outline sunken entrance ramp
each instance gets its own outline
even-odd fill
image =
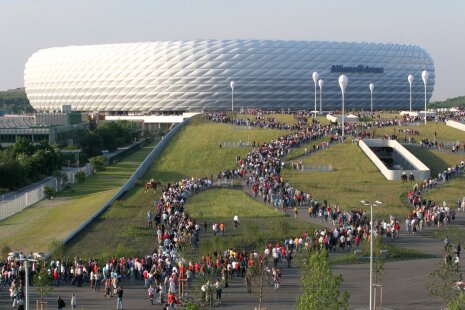
[[[430,169],[399,143],[395,140],[375,139],[365,139],[359,141],[359,145],[362,150],[370,159],[388,180],[400,180],[404,172],[408,177],[412,171],[415,179],[423,180],[430,177]]]

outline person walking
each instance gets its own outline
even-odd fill
[[[73,293],[72,295],[70,305],[71,303],[71,309],[73,310],[77,309],[77,300],[75,294]]]
[[[66,308],[66,304],[63,299],[59,296],[58,295],[57,302],[57,308],[58,310],[62,310],[65,306]]]
[[[239,225],[239,217],[238,215],[234,215],[234,217],[233,217],[235,229],[237,229]]]
[[[151,284],[148,289],[148,293],[151,304],[152,305],[154,305],[154,296],[155,290],[152,286]]]
[[[121,286],[119,286],[117,290],[117,310],[123,310],[123,287]]]
[[[245,280],[246,278],[247,292],[248,293],[252,293],[252,275],[249,269],[246,273]]]
[[[216,294],[216,299],[219,305],[220,303],[221,305],[222,286],[222,284],[220,280],[218,278],[215,284]]]

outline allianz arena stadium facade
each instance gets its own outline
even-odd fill
[[[231,111],[231,93],[230,82],[235,80],[234,107],[253,107],[270,110],[285,109],[313,109],[315,92],[312,74],[316,70],[324,82],[322,96],[324,111],[341,109],[341,91],[338,84],[338,77],[345,73],[349,79],[345,94],[345,109],[370,109],[370,95],[369,84],[374,83],[373,101],[375,109],[408,109],[410,92],[407,76],[413,74],[412,101],[414,109],[424,109],[424,85],[421,79],[421,72],[428,69],[430,76],[427,86],[427,99],[431,98],[435,82],[435,72],[433,60],[425,50],[417,46],[393,44],[323,42],[315,41],[221,40],[197,40],[193,41],[170,41],[59,47],[39,50],[30,57],[25,67],[24,82],[27,95],[32,106],[39,111],[59,111],[62,105],[71,105],[74,111],[138,112],[142,113],[162,111]],[[318,109],[320,94],[317,86]]]

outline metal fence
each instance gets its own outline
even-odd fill
[[[7,198],[3,195],[0,201],[0,221],[21,211],[45,198],[44,189],[47,186],[52,188],[57,191],[61,189],[62,185],[62,180],[58,178],[52,178],[51,180],[32,189],[28,191],[9,196]],[[80,168],[74,169],[71,171],[63,171],[64,174],[66,174],[68,179],[67,183],[72,184],[76,182],[76,172],[83,171],[87,177],[92,174],[92,167],[90,164],[86,164],[86,165]]]
[[[151,165],[156,158],[157,158],[167,145],[172,137],[186,124],[190,121],[190,118],[186,118],[182,123],[180,123],[169,132],[157,145],[146,158],[139,166],[133,174],[128,180],[113,197],[108,200],[96,213],[89,218],[74,231],[63,240],[64,245],[71,240],[88,225],[95,219],[99,216],[107,209],[118,199],[125,193],[129,190],[134,187],[138,179],[140,179]]]
[[[80,171],[84,172],[84,173],[86,177],[92,174],[92,169],[93,171],[91,164],[86,164],[85,166],[78,168],[77,168],[70,170],[66,170],[62,172],[67,175],[67,183],[73,184],[77,182],[76,177],[76,173]]]
[[[32,190],[22,193],[17,194],[9,197],[4,200],[0,201],[0,220],[2,220],[17,213],[30,206],[45,198],[44,189],[47,186],[58,190],[59,182],[57,178],[54,178],[49,181],[39,186]]]
[[[232,188],[234,184],[234,179],[218,179],[217,184],[218,187],[222,187],[225,186],[230,187]]]
[[[333,171],[333,169],[332,164],[301,164],[303,165],[299,165],[298,169],[295,169],[304,172],[326,172]]]
[[[227,148],[247,147],[251,147],[252,146],[252,142],[248,141],[242,141],[236,142],[228,141],[224,141],[222,145],[222,147]]]

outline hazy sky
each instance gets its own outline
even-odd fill
[[[465,0],[358,0],[282,1],[227,0],[156,1],[78,0],[44,1],[0,0],[0,90],[23,86],[23,70],[28,57],[38,49],[57,46],[163,40],[200,39],[263,39],[353,41],[414,44],[425,48],[434,59],[436,71],[436,87],[432,98],[437,100],[465,94],[465,84],[460,77],[465,67]]]

